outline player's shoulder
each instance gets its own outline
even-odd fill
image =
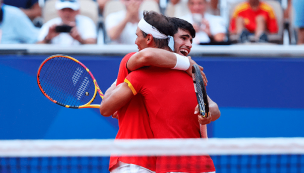
[[[131,56],[137,52],[132,52],[130,53],[129,53],[123,57],[120,63],[120,68],[126,68],[126,65]]]
[[[133,52],[126,54],[123,58],[123,60],[128,60],[131,56],[135,54],[137,52]]]

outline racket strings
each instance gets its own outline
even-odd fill
[[[59,61],[55,61],[54,66],[55,70],[59,72],[60,73],[55,73],[54,78],[56,79],[60,78],[62,74],[62,70],[64,66],[65,63],[61,63],[60,62],[61,61],[65,61],[64,59],[60,58],[60,60],[60,61]],[[52,89],[54,93],[55,92],[58,97],[58,102],[62,104],[63,102],[63,98],[65,98],[65,95],[60,92],[61,91],[57,89],[53,87]],[[61,88],[63,87],[61,86],[65,84],[63,83],[66,82],[66,80],[63,80],[64,82],[61,82],[59,84],[59,88]],[[60,64],[59,65],[56,63],[60,63]]]
[[[83,66],[72,60],[64,57],[57,57],[48,60],[44,65],[41,71],[40,80],[41,86],[47,95],[60,104],[64,105],[68,105],[71,107],[77,107],[85,104],[89,102],[92,98],[95,92],[95,87],[92,79],[90,75]],[[92,97],[88,97],[89,94]]]
[[[60,61],[55,61],[54,63],[50,63],[50,61],[47,61],[44,66],[45,67],[46,65],[47,69],[46,69],[40,73],[42,74],[40,75],[44,75],[39,78],[41,79],[45,79],[49,80],[53,78],[57,78],[56,74],[58,75],[59,73],[49,73],[53,71],[58,71],[56,70],[56,66],[58,69],[58,62]],[[41,83],[41,86],[44,86],[44,89],[46,93],[53,93],[58,91],[54,88],[56,87],[52,87],[52,84],[47,82],[46,80],[42,80],[40,81],[44,83]],[[56,101],[59,100],[58,97]],[[43,68],[41,69],[43,70]]]
[[[64,74],[63,70],[64,68],[69,69],[70,67],[70,63],[68,67],[65,67],[66,62],[65,62],[66,60],[65,59],[60,57],[59,60],[58,58],[54,64],[54,67],[56,71],[56,73],[54,75],[55,80],[64,77],[63,72]],[[56,93],[58,100],[59,103],[62,104],[66,101],[63,100],[65,99],[67,94],[64,93],[57,89],[53,87],[52,89],[54,93]],[[63,88],[66,84],[67,80],[66,79],[62,80],[62,79],[59,81],[63,81],[58,83],[58,88]],[[59,63],[62,61],[64,63]],[[59,65],[57,64],[58,62],[59,64]]]
[[[61,71],[62,67],[64,64],[65,63],[60,63],[62,60],[59,61],[54,59],[51,59],[45,63],[44,67],[47,66],[48,68],[43,72],[40,73],[45,74],[45,75],[40,77],[41,81],[45,82],[42,84],[43,88],[47,94],[51,96],[54,100],[60,103],[62,103],[62,98],[63,98],[59,88],[62,88],[61,83],[54,84],[54,81],[59,79],[62,72]],[[55,88],[54,85],[57,85]]]

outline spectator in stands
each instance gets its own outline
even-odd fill
[[[220,0],[208,0],[210,1],[206,2],[206,12],[213,15],[220,15],[220,11],[218,7],[219,1]],[[182,2],[187,2],[187,0],[170,0],[170,3],[174,6]],[[180,17],[178,16],[169,16],[172,17]]]
[[[121,0],[126,7],[126,10],[118,11],[119,12],[114,12],[108,15],[105,20],[106,31],[109,37],[114,43],[127,44],[134,44],[135,41],[137,36],[135,34],[139,20],[142,18],[142,12],[139,11],[140,6],[143,0]]]
[[[97,0],[98,5],[100,13],[101,14],[102,14],[104,9],[105,5],[109,0]]]
[[[192,24],[196,31],[196,36],[193,40],[194,44],[206,43],[215,42],[221,42],[225,41],[226,37],[226,31],[227,31],[225,23],[223,19],[219,16],[215,16],[208,13],[206,13],[206,0],[188,0],[188,7],[191,13],[188,14],[182,17],[181,18],[187,21]]]
[[[97,34],[96,27],[93,21],[89,18],[85,16],[79,15],[79,10],[80,4],[79,6],[78,0],[57,0],[55,7],[58,11],[59,17],[53,19],[44,24],[41,29],[38,39],[38,43],[45,44],[51,43],[53,44],[68,45],[91,44],[96,44],[96,40]]]
[[[34,19],[41,16],[41,9],[38,3],[38,0],[3,0],[3,2],[4,4],[13,6],[17,7],[23,11],[31,20],[35,20]]]
[[[272,33],[278,33],[278,27],[276,19],[275,13],[271,6],[266,3],[259,0],[248,0],[242,3],[235,8],[230,24],[230,33],[239,35],[239,42],[243,43],[245,42],[249,42],[248,36],[251,34],[254,34],[256,42],[267,42],[268,40],[267,36],[267,32]]]
[[[297,44],[304,44],[304,0],[293,0],[294,14],[294,24],[297,29],[297,36],[298,36],[297,40]]]
[[[22,12],[19,8],[8,5],[6,5],[2,4],[2,0],[0,0],[1,7],[0,10],[0,40],[1,44],[8,44],[29,43],[34,43],[37,41],[37,37],[39,32],[39,29],[35,27],[28,17]]]

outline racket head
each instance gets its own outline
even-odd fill
[[[203,78],[201,74],[199,66],[196,64],[195,63],[192,67],[192,76],[197,99],[198,102],[200,115],[204,116],[202,117],[207,117],[209,113],[209,104],[208,99],[204,82]]]
[[[103,94],[100,89],[97,83],[95,78],[86,66],[76,59],[69,56],[63,55],[54,55],[49,57],[42,62],[38,70],[37,75],[37,82],[40,90],[48,99],[57,104],[64,107],[77,109],[80,108],[99,108],[99,105],[90,105],[96,97],[97,93],[103,98]]]

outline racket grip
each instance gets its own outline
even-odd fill
[[[81,108],[98,108],[99,110],[100,106],[99,104],[93,104],[91,105],[87,105],[79,106],[79,110]]]

